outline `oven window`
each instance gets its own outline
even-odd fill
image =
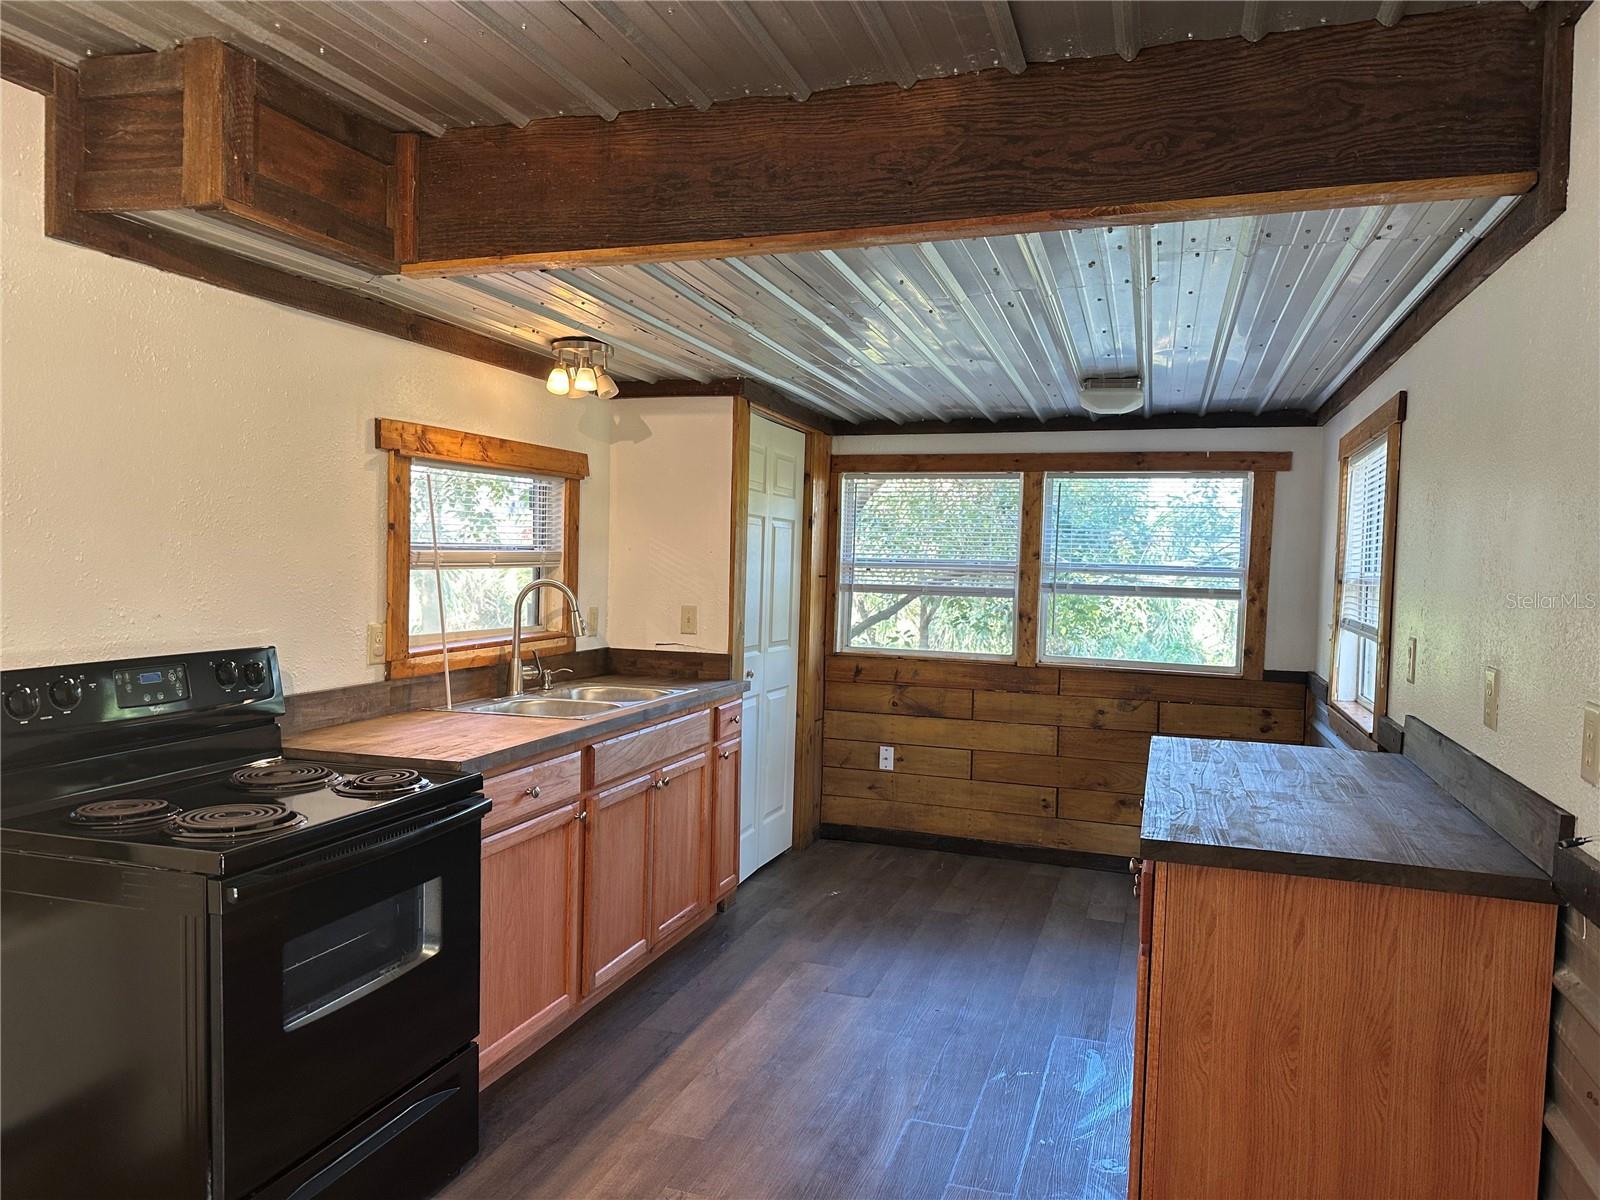
[[[283,1021],[285,1031],[304,1026],[378,989],[439,952],[442,879],[435,878],[289,940],[283,951]]]

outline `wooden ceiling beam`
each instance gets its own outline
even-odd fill
[[[1466,296],[1566,210],[1570,154],[1574,24],[1590,6],[1589,0],[1566,2],[1544,3],[1535,14],[1540,22],[1540,128],[1538,182],[1486,235],[1463,256],[1339,385],[1316,412],[1318,424],[1325,424],[1360,396]]]
[[[804,102],[756,97],[709,109],[626,112],[611,123],[584,116],[539,120],[522,127],[458,129],[419,145],[414,240],[404,270],[443,275],[518,266],[568,267],[728,256],[1024,232],[1087,225],[1524,193],[1534,184],[1539,164],[1541,17],[1519,5],[1490,5],[1408,18],[1391,30],[1373,22],[1272,35],[1257,44],[1235,39],[1152,47],[1127,63],[1113,56],[918,82],[911,90],[888,84],[820,92]]]

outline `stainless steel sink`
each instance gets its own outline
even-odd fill
[[[615,713],[625,706],[617,703],[541,695],[503,698],[456,705],[453,710],[478,713],[581,720],[591,719]]]
[[[622,705],[637,704],[681,693],[687,689],[646,686],[574,684],[556,687],[540,695],[583,701],[605,702]]]

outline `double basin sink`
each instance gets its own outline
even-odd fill
[[[516,696],[498,698],[455,705],[453,711],[577,720],[586,720],[616,713],[627,708],[684,692],[689,689],[646,686],[573,684]]]

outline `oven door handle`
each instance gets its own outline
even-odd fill
[[[352,870],[441,835],[470,822],[480,821],[491,805],[481,793],[417,818],[397,823],[363,837],[313,850],[284,862],[225,881],[220,886],[221,911],[228,911],[334,873]]]
[[[451,1086],[416,1101],[391,1120],[295,1189],[285,1200],[313,1200],[408,1129],[452,1097],[461,1089],[457,1086]]]

